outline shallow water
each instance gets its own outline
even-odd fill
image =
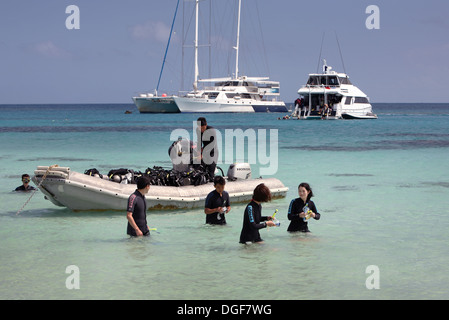
[[[148,215],[149,226],[159,229],[146,238],[131,239],[126,236],[125,212],[75,212],[54,206],[39,191],[20,214],[15,215],[30,195],[10,192],[19,184],[22,172],[32,174],[37,165],[58,164],[79,172],[94,167],[103,172],[122,167],[141,170],[154,165],[170,166],[167,150],[172,130],[182,127],[192,134],[192,122],[198,114],[152,115],[135,113],[125,116],[124,111],[135,107],[127,105],[76,105],[0,106],[0,133],[1,137],[0,172],[0,240],[0,299],[183,299],[447,299],[449,252],[448,245],[449,209],[449,104],[374,104],[374,110],[380,119],[371,121],[294,121],[276,120],[281,114],[207,114],[208,122],[222,132],[228,128],[279,129],[279,163],[276,175],[290,189],[287,198],[263,204],[263,214],[270,215],[277,208],[282,227],[260,230],[265,243],[245,246],[238,243],[245,204],[233,204],[224,227],[206,225],[203,210],[150,211]],[[303,181],[310,182],[315,194],[314,201],[323,218],[309,223],[310,234],[292,234],[285,231],[288,225],[286,214],[290,200],[297,196],[296,186]],[[80,269],[80,290],[66,289],[66,268],[74,264]],[[368,290],[365,283],[369,275],[365,269],[371,265],[378,265],[380,289]],[[252,165],[254,178],[258,176],[260,165]]]

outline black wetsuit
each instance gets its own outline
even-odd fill
[[[150,234],[147,224],[146,215],[146,208],[147,210],[145,198],[137,189],[129,198],[128,201],[127,212],[132,212],[132,216],[136,224],[140,230],[145,236]],[[136,232],[128,221],[127,230],[127,234],[133,236],[137,236]]]
[[[28,185],[25,189],[25,186],[23,185],[20,186],[15,189],[15,191],[22,191],[26,192],[29,191],[33,191],[37,189],[33,187],[34,186]]]
[[[223,191],[222,196],[215,190],[211,191],[206,198],[205,204],[205,208],[214,209],[220,207],[226,207],[230,206],[229,194],[225,191]],[[225,214],[223,213],[215,212],[210,214],[206,214],[206,223],[211,224],[226,224]]]
[[[262,208],[260,204],[258,204],[252,200],[247,206],[244,213],[243,222],[243,226],[240,237],[240,243],[253,242],[258,242],[263,241],[260,236],[259,229],[264,228],[267,226],[265,222],[261,222],[269,219],[265,216],[261,216],[261,212]]]
[[[308,222],[304,222],[302,217],[299,217],[299,215],[303,210],[306,204],[304,202],[301,198],[296,198],[291,201],[288,211],[288,219],[291,221],[288,227],[287,231],[295,231],[310,232],[308,228]],[[313,201],[309,200],[307,203],[310,210],[312,210],[315,214],[315,220],[319,220],[320,216]]]
[[[217,145],[215,128],[208,125],[204,133],[203,133],[198,128],[197,134],[201,144],[201,153],[203,156],[202,164],[205,165],[206,169],[210,176],[211,182],[215,174],[216,165],[218,157],[218,150]],[[204,138],[207,139],[203,141],[203,135],[207,132],[209,134]],[[209,145],[211,145],[207,149],[205,154],[203,154],[204,149]],[[210,130],[210,133],[206,131]]]

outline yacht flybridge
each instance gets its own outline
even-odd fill
[[[323,73],[310,74],[306,85],[297,90],[300,97],[295,103],[295,108],[291,118],[308,120],[313,119],[377,119],[377,115],[372,112],[372,106],[367,95],[351,83],[347,74],[343,73],[338,73],[332,70],[332,67],[328,66],[326,60],[323,60]]]

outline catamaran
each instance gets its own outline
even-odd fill
[[[326,59],[323,59],[323,73],[314,73],[310,74],[306,85],[303,86],[297,91],[300,96],[295,104],[295,109],[292,114],[293,119],[302,119],[306,120],[315,119],[377,119],[377,115],[373,113],[371,104],[367,95],[357,87],[351,83],[347,74],[333,71],[331,66],[327,65]]]

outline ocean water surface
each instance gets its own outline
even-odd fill
[[[202,209],[188,210],[149,211],[148,223],[159,231],[146,238],[129,238],[126,234],[126,212],[75,212],[55,206],[38,191],[20,214],[16,214],[31,195],[12,192],[21,182],[21,173],[33,174],[36,166],[57,164],[78,171],[95,168],[103,172],[122,167],[140,170],[157,165],[170,167],[168,152],[171,131],[181,128],[193,134],[192,123],[199,114],[139,114],[133,105],[119,104],[98,104],[94,105],[0,105],[0,204],[0,299],[7,299],[247,299],[448,299],[449,274],[446,270],[449,263],[449,104],[373,104],[378,120],[312,121],[276,120],[281,114],[206,114],[208,122],[224,135],[225,129],[278,129],[278,167],[275,176],[290,188],[286,198],[263,204],[263,214],[270,215],[278,208],[281,227],[260,230],[265,243],[258,245],[242,245],[238,243],[245,204],[233,204],[225,226],[208,226]],[[299,182],[310,182],[315,194],[314,199],[322,219],[308,223],[311,233],[288,234],[287,208],[291,200],[296,197]],[[80,289],[68,290],[66,267],[76,265],[80,272]],[[366,283],[371,275],[366,269],[373,265],[379,267],[378,289],[368,289]],[[262,164],[252,164],[253,177],[259,177]],[[225,173],[229,164],[221,164]]]

